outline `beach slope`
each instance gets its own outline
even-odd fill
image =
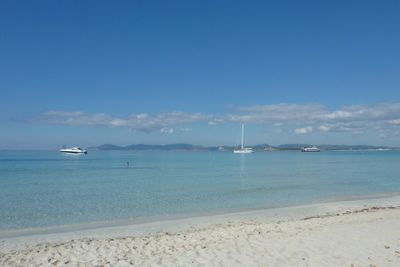
[[[0,266],[141,266],[400,266],[400,207],[395,205],[365,206],[347,209],[330,207],[329,211],[302,217],[265,220],[260,216],[255,219],[245,216],[231,220],[227,217],[225,221],[213,221],[209,219],[210,223],[178,230],[148,233],[143,235],[137,234],[112,235],[112,230],[107,236],[83,235],[77,239],[69,239],[68,235],[64,235],[64,240],[42,242],[15,246],[15,239],[1,239]],[[318,209],[329,206],[325,204]]]

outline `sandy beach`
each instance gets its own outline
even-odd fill
[[[223,266],[400,266],[400,197],[347,201],[312,204],[303,206],[251,211],[135,224],[51,233],[34,233],[19,235],[3,232],[0,236],[0,266]]]

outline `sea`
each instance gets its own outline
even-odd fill
[[[62,154],[57,151],[0,151],[0,231],[49,227],[100,222],[147,219],[180,216],[194,216],[198,214],[214,214],[248,210],[270,208],[336,200],[363,198],[396,194],[400,193],[400,151],[322,151],[318,153],[303,153],[296,151],[259,152],[251,154],[234,154],[228,151],[102,151],[94,150],[85,155]]]

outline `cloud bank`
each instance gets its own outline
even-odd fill
[[[366,104],[346,106],[340,108],[336,110],[331,110],[320,104],[284,104],[263,105],[242,107],[235,107],[237,114],[227,116],[227,120],[248,123],[265,123],[278,124],[301,125],[303,126],[295,129],[295,133],[302,134],[312,133],[315,128],[320,132],[350,132],[358,135],[368,129],[372,128],[383,131],[390,130],[391,126],[400,126],[400,103],[390,103]]]
[[[174,127],[195,122],[203,122],[209,125],[214,126],[228,122],[232,122],[252,124],[270,124],[276,127],[291,127],[296,134],[308,134],[318,132],[324,133],[331,132],[348,132],[359,135],[368,129],[375,129],[381,133],[400,130],[400,102],[392,103],[364,104],[345,106],[333,110],[321,104],[289,104],[285,103],[249,106],[236,106],[230,109],[230,113],[223,115],[183,112],[178,111],[154,114],[142,113],[125,116],[113,116],[102,113],[91,114],[79,111],[49,111],[40,115],[36,120],[46,123],[57,124],[114,127],[123,127],[147,133],[157,131],[164,134],[174,134]]]
[[[210,116],[199,113],[173,112],[161,113],[152,116],[146,113],[135,114],[125,117],[114,117],[103,113],[91,114],[78,111],[71,112],[59,111],[49,111],[42,114],[39,118],[39,120],[46,123],[55,124],[77,125],[92,126],[121,127],[125,127],[135,131],[148,132],[159,131],[165,134],[172,134],[174,131],[173,126],[199,121],[208,120]]]

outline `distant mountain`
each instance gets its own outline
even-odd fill
[[[283,144],[278,146],[275,148],[282,150],[300,150],[302,147],[307,146],[309,145],[307,144]]]
[[[95,149],[104,150],[123,150],[123,147],[118,146],[111,144],[105,144],[101,145],[97,147],[95,147]]]
[[[367,150],[386,149],[394,149],[396,148],[384,146],[379,146],[361,145],[319,145],[320,148],[326,150]]]
[[[119,146],[111,144],[104,144],[97,147],[93,147],[88,149],[107,150],[125,150],[130,151],[159,150],[170,151],[174,150],[193,151],[230,151],[239,147],[233,146],[228,146],[212,147],[189,144],[179,143],[177,144],[158,145],[138,144],[134,144],[126,146]],[[336,145],[322,144],[317,146],[322,150],[364,150],[387,149],[399,149],[397,148],[382,146],[356,145]],[[260,145],[246,146],[251,148],[256,151],[273,150],[299,150],[305,146],[310,146],[310,144],[284,144],[276,146],[272,146],[267,144],[258,144]]]
[[[385,149],[393,149],[395,148],[384,146],[380,146],[360,145],[339,145],[319,144],[321,145],[316,145],[322,150],[364,150]],[[277,149],[284,150],[298,150],[305,146],[311,146],[311,144],[284,144],[276,147]]]

